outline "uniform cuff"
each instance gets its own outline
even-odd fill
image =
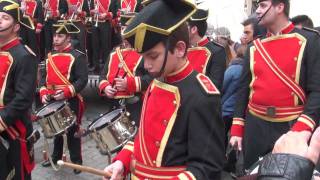
[[[174,180],[196,180],[195,176],[189,171],[185,171],[181,173],[177,176],[171,179]]]
[[[231,136],[234,136],[243,137],[244,131],[244,119],[240,118],[233,118],[233,121],[231,129]]]
[[[125,170],[124,168],[124,175],[127,175],[130,171],[130,167],[131,157],[133,152],[134,144],[132,141],[129,141],[117,155],[112,161],[114,162],[118,160],[122,162],[124,166]]]
[[[127,77],[127,86],[128,92],[140,92],[141,90],[141,81],[140,77]]]
[[[110,83],[106,80],[102,80],[99,84],[99,95],[102,96],[105,94],[104,91],[104,90]]]
[[[48,95],[49,93],[47,88],[43,86],[43,87],[40,88],[40,93],[39,91],[40,95],[40,101],[44,95]]]
[[[292,128],[292,131],[299,131],[297,132],[304,131],[309,131],[312,132],[316,125],[312,118],[311,118],[308,116],[304,114],[302,114],[297,120],[297,121]]]

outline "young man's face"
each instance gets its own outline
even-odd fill
[[[70,44],[70,37],[66,34],[61,34],[55,33],[53,36],[53,46],[57,48],[66,47],[64,46],[68,45],[69,42]]]
[[[256,13],[258,17],[258,19],[262,18],[259,24],[264,26],[267,27],[268,27],[273,24],[280,12],[283,11],[283,3],[280,3],[276,5],[272,4],[272,0],[265,0],[267,1],[263,1],[258,4],[258,9],[257,7]]]
[[[251,24],[244,26],[242,38],[241,36],[241,43],[243,44],[247,44],[253,40],[253,30],[254,32],[253,27],[253,25]]]
[[[9,36],[13,33],[17,33],[19,29],[20,26],[17,24],[15,22],[12,16],[4,12],[0,12],[0,38],[2,38],[11,37]]]
[[[154,77],[158,77],[164,62],[165,54],[165,48],[164,44],[161,42],[155,46],[151,49],[143,53],[142,54],[142,55],[144,59],[144,68],[148,71],[150,75]],[[182,54],[178,48],[175,48],[174,52],[173,53],[169,51],[168,52],[167,61],[162,76],[166,77],[167,75],[176,71],[177,64],[179,60],[179,58],[181,58],[185,55],[182,55]]]

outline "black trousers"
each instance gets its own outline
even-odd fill
[[[79,125],[75,124],[69,128],[67,132],[67,145],[69,150],[70,158],[72,162],[78,164],[82,164],[81,145],[81,138],[74,137],[74,135],[77,131],[79,127]],[[53,161],[55,162],[61,159],[62,159],[63,151],[63,136],[58,136],[54,138],[54,148],[52,156]],[[67,102],[71,103],[70,104],[70,108],[77,114],[79,113],[79,103],[78,99],[74,98],[73,98]]]
[[[31,48],[31,49],[38,57],[39,53],[39,48],[38,44],[37,37],[35,30],[32,30],[24,26],[20,26],[20,31],[19,31],[21,39],[22,39],[22,43],[25,45],[26,45]]]
[[[255,116],[250,113],[248,113],[246,118],[244,138],[243,140],[244,160],[244,168],[249,169],[254,163],[258,161],[259,157],[262,157],[268,153],[272,151],[275,143],[280,136],[288,132],[295,121],[285,122],[282,123],[266,121]]]
[[[100,70],[100,64],[99,60],[102,59],[102,63],[106,63],[105,62],[110,53],[112,48],[111,45],[112,38],[111,34],[112,32],[111,25],[109,21],[105,21],[107,22],[100,22],[98,23],[98,27],[95,27],[93,24],[92,30],[92,34],[91,38],[92,42],[91,44],[92,48],[92,54],[93,64],[96,69]]]
[[[10,175],[13,171],[14,173],[13,180],[20,180],[22,179],[27,180],[31,180],[31,174],[28,174],[24,168],[23,169],[22,160],[20,149],[21,151],[21,146],[19,140],[8,140],[10,146],[8,150],[4,148],[4,147],[1,143],[0,146],[0,180],[5,180],[8,176],[13,177]]]
[[[74,34],[71,36],[72,38],[77,40],[78,42],[78,43],[75,47],[75,49],[77,49],[83,52],[84,53],[86,53],[86,29],[84,25],[81,21],[77,21],[79,22],[74,22],[74,23],[78,28],[80,31],[79,33],[75,34]]]

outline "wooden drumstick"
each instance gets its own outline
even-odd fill
[[[101,170],[86,166],[84,166],[76,164],[65,162],[61,160],[60,160],[56,163],[60,166],[64,166],[70,168],[79,170],[85,172],[93,174],[100,176],[106,177],[110,178],[112,175],[111,173]]]

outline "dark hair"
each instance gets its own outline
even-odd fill
[[[173,53],[176,46],[177,42],[182,41],[186,44],[186,48],[185,55],[189,46],[189,40],[188,27],[186,23],[184,23],[181,25],[174,31],[172,33],[168,38],[169,44],[168,50],[172,53]],[[162,42],[165,44],[166,41],[164,41]]]
[[[245,20],[241,23],[243,26],[254,25],[257,21],[257,19],[252,17],[250,18],[249,18]]]
[[[279,5],[277,4],[283,3],[284,5],[284,12],[287,17],[289,17],[290,9],[290,0],[272,0],[272,4],[275,5]]]
[[[313,28],[314,26],[312,20],[306,15],[300,15],[293,17],[291,20],[294,25],[296,25],[300,24],[304,27]]]
[[[206,34],[207,28],[208,26],[206,21],[190,21],[188,22],[190,27],[193,28],[191,27],[195,26],[197,27],[199,36],[202,37]]]

